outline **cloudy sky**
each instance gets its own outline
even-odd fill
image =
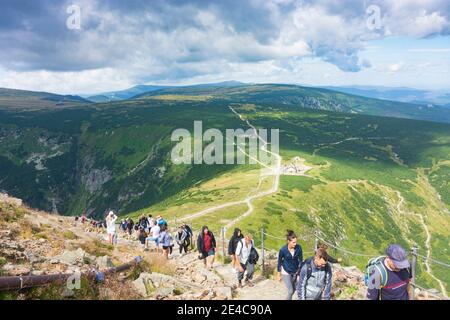
[[[444,0],[193,0],[1,0],[0,8],[0,87],[67,93],[86,94],[123,89],[136,84],[189,84],[230,80],[264,83],[271,82],[316,85],[368,85],[401,86],[429,89],[450,89],[450,1]]]

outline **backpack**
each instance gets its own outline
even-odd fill
[[[380,256],[375,258],[371,258],[366,266],[364,277],[364,281],[365,285],[369,287],[374,284],[370,284],[370,279],[373,273],[377,270],[381,277],[380,286],[379,290],[380,289],[386,286],[388,279],[388,273],[385,266],[383,262],[385,256]]]
[[[306,281],[307,279],[308,281],[312,274],[312,269],[311,262],[312,264],[313,257],[310,257],[301,263],[301,264],[299,269],[300,271],[305,264],[307,269],[306,276]],[[329,271],[330,266],[328,262],[327,263],[325,266],[325,271],[327,274],[330,270]]]
[[[255,264],[257,263],[259,259],[259,255],[256,249],[255,249],[253,241],[252,242],[252,247],[249,254],[248,259],[247,261],[251,263],[251,264]],[[239,244],[240,242],[243,247],[245,244],[245,239],[243,238],[239,240],[237,245],[235,246],[237,247],[238,243]]]
[[[257,263],[259,259],[259,255],[257,251],[254,247],[255,246],[252,246],[248,259],[248,260],[251,264],[255,264]]]
[[[192,229],[189,227],[191,226],[185,225],[185,229],[187,233],[188,237],[192,237],[193,235]]]

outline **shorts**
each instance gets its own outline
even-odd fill
[[[146,240],[149,241],[155,241],[156,245],[159,246],[159,238],[155,237],[147,237]]]
[[[215,255],[215,249],[211,249],[207,252],[206,257],[213,256]]]
[[[172,245],[168,246],[163,246],[161,247],[165,250],[167,250],[173,247]]]

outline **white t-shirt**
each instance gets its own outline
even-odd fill
[[[237,245],[235,253],[239,258],[240,263],[241,263],[245,265],[246,264],[251,251],[251,249],[253,246],[253,241],[252,239],[251,243],[247,246],[245,239],[241,239]]]
[[[116,223],[117,218],[118,217],[114,215],[108,219],[107,220],[107,233],[110,234],[114,234],[116,230],[115,221]]]
[[[160,231],[160,227],[157,225],[151,228],[152,237],[155,238],[159,237]]]

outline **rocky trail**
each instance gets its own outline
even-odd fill
[[[74,293],[68,294],[64,291],[57,291],[65,286],[56,287],[53,299],[71,299],[74,294],[76,299],[137,299],[208,300],[212,299],[227,300],[237,299],[242,300],[276,300],[285,299],[287,292],[284,284],[275,280],[276,252],[266,251],[265,275],[261,271],[261,265],[257,266],[253,282],[254,286],[250,287],[244,284],[243,288],[237,288],[237,277],[229,263],[223,264],[218,256],[211,270],[205,268],[196,251],[192,250],[181,256],[176,245],[173,253],[168,260],[153,248],[148,251],[133,237],[128,238],[120,232],[118,242],[115,246],[107,245],[107,235],[103,232],[92,232],[86,224],[76,223],[73,217],[63,217],[33,210],[22,206],[20,200],[1,195],[0,203],[0,276],[17,276],[88,272],[94,269],[102,271],[131,261],[138,255],[144,259],[138,267],[117,274],[103,283],[91,285],[100,289],[96,296],[78,296]],[[333,282],[332,299],[364,299],[366,290],[364,285],[362,272],[355,267],[345,267],[333,264]],[[27,299],[27,292],[12,292],[14,299]],[[433,295],[418,291],[416,296],[420,299],[432,299]],[[33,300],[42,298],[34,295]]]

